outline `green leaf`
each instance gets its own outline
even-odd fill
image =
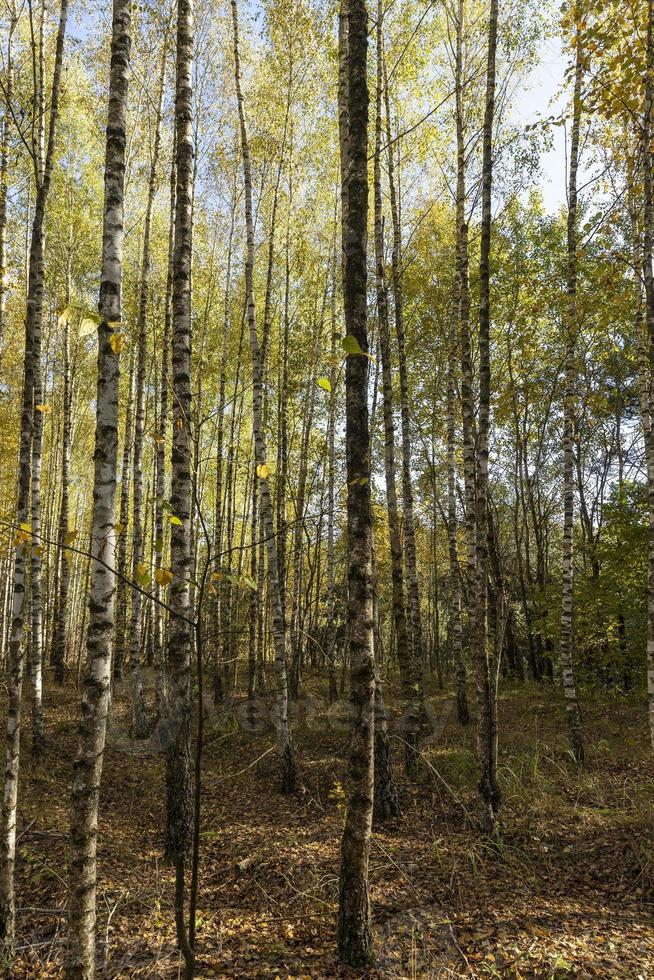
[[[342,340],[342,346],[346,354],[355,355],[361,355],[364,353],[357,339],[354,335],[346,335]]]
[[[182,522],[180,518],[173,514],[171,514],[169,518],[170,522],[171,525],[182,526]]]
[[[326,392],[330,393],[332,389],[331,383],[329,379],[325,377],[317,378],[317,384],[320,388]]]

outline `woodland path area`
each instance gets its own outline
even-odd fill
[[[654,858],[650,845],[654,807],[654,763],[646,748],[645,716],[640,702],[608,700],[596,693],[584,716],[588,748],[587,767],[578,775],[570,757],[560,693],[549,685],[505,685],[499,701],[502,740],[499,771],[505,798],[505,832],[499,853],[494,853],[464,814],[476,812],[474,726],[461,727],[450,709],[451,693],[431,692],[446,724],[441,735],[428,743],[424,755],[440,776],[426,765],[415,782],[401,781],[402,818],[374,832],[370,872],[376,951],[376,965],[365,974],[337,964],[333,951],[344,799],[342,785],[347,745],[343,734],[299,727],[295,737],[302,762],[303,785],[292,798],[278,795],[268,758],[255,762],[274,743],[270,734],[252,735],[210,719],[206,736],[198,940],[198,977],[294,979],[331,977],[410,978],[485,977],[528,978],[649,978],[654,976]],[[122,719],[130,713],[128,695],[118,694],[104,768],[99,845],[98,925],[100,977],[175,978],[181,969],[172,913],[173,871],[162,863],[163,757],[120,735]],[[45,720],[52,734],[41,762],[27,767],[19,813],[17,942],[20,958],[12,977],[59,977],[65,918],[65,875],[69,801],[67,792],[74,751],[77,695],[70,689],[50,691]]]

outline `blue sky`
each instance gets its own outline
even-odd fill
[[[565,97],[562,91],[567,60],[563,57],[558,38],[547,38],[541,42],[541,60],[529,77],[525,90],[516,95],[514,112],[516,120],[526,125],[559,113],[565,108]],[[565,127],[551,127],[552,148],[542,154],[541,161],[542,172],[541,184],[545,205],[549,211],[555,211],[566,203],[566,172]]]

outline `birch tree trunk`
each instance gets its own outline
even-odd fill
[[[66,645],[66,627],[68,608],[68,596],[70,573],[70,559],[66,552],[67,538],[69,531],[69,483],[71,444],[72,385],[70,358],[70,325],[68,316],[64,317],[63,358],[63,413],[61,475],[61,498],[59,518],[58,541],[59,582],[56,598],[56,612],[51,653],[51,662],[54,668],[54,680],[59,685],[63,684],[65,675]]]
[[[495,660],[489,649],[487,613],[488,539],[488,472],[490,408],[490,269],[492,169],[492,145],[495,97],[498,1],[491,0],[488,34],[488,49],[482,159],[482,208],[479,276],[479,420],[477,438],[476,509],[476,593],[473,642],[473,657],[478,716],[477,727],[478,762],[480,771],[478,785],[483,807],[483,818],[487,831],[495,837],[498,832],[498,816],[501,794],[497,780],[497,672]]]
[[[168,254],[165,296],[164,327],[162,342],[159,405],[159,423],[156,446],[155,537],[154,549],[160,564],[163,564],[165,552],[164,503],[166,499],[166,442],[169,426],[169,381],[171,365],[172,301],[174,240],[176,201],[176,165],[174,151],[170,175],[170,208]],[[155,655],[157,678],[157,690],[160,716],[167,715],[167,665],[164,610],[157,601],[154,608],[155,622]],[[161,585],[156,582],[156,598],[161,600]]]
[[[15,561],[11,635],[9,656],[6,758],[0,848],[0,961],[10,960],[13,954],[15,930],[14,868],[15,862],[22,686],[24,665],[23,642],[26,552],[35,532],[29,523],[30,503],[33,521],[36,506],[37,524],[40,513],[39,496],[30,498],[33,430],[35,411],[35,370],[39,372],[38,390],[40,394],[40,339],[43,308],[44,274],[44,225],[54,157],[68,7],[67,0],[61,0],[50,101],[49,129],[47,149],[40,159],[34,156],[35,170],[38,178],[29,257],[27,308],[25,327],[25,354],[18,464],[19,468],[16,510],[17,548]],[[34,540],[35,546],[41,548],[41,540]]]
[[[270,607],[271,629],[275,646],[276,699],[276,728],[277,746],[281,767],[281,792],[288,794],[295,790],[297,779],[296,765],[292,746],[288,716],[287,650],[286,628],[283,618],[278,573],[278,557],[273,522],[273,516],[262,409],[263,393],[262,361],[257,332],[253,277],[255,248],[252,203],[252,185],[250,156],[240,72],[237,0],[231,0],[234,44],[234,68],[240,127],[245,198],[246,248],[245,272],[247,311],[253,378],[252,396],[256,470],[258,479],[260,511],[268,559],[268,591]]]
[[[456,322],[453,317],[450,327],[448,358],[447,407],[447,462],[448,484],[448,508],[447,517],[449,568],[449,615],[453,665],[456,675],[457,717],[461,724],[468,724],[470,720],[466,688],[466,668],[463,654],[461,604],[461,587],[457,537],[456,490],[456,355],[457,351]]]
[[[414,771],[417,763],[417,747],[422,710],[423,688],[424,651],[416,552],[414,504],[411,465],[411,436],[404,314],[401,227],[395,176],[395,153],[391,133],[390,104],[388,81],[385,72],[384,87],[385,97],[389,192],[393,234],[392,259],[392,277],[400,387],[402,466],[402,491],[404,514],[404,558],[406,570],[411,648],[411,669],[410,686],[413,697],[406,715],[407,724],[406,739],[408,746],[406,759],[407,771]]]
[[[643,270],[647,332],[649,356],[649,423],[654,417],[654,272],[653,268],[654,236],[654,197],[653,178],[654,156],[652,149],[654,102],[654,0],[648,0],[645,88],[643,130],[643,147],[642,154],[644,201]],[[654,749],[654,440],[650,431],[648,461],[649,537],[648,585],[647,679],[648,688],[650,733]]]
[[[470,637],[474,637],[476,617],[476,471],[474,425],[473,364],[470,330],[470,298],[468,232],[466,217],[466,136],[463,91],[465,0],[459,0],[457,7],[455,81],[456,106],[455,111],[457,158],[456,205],[456,265],[458,336],[461,362],[461,402],[463,449],[463,464],[465,497],[466,587],[468,626]]]
[[[348,615],[353,717],[348,775],[349,793],[341,849],[338,930],[338,952],[341,959],[352,967],[365,967],[373,957],[368,874],[374,783],[374,700],[375,682],[372,563],[372,519],[370,489],[370,442],[368,408],[368,358],[359,354],[348,354],[346,362],[346,447],[348,540]],[[368,118],[367,51],[367,12],[365,0],[348,0],[347,19],[347,165],[346,204],[343,220],[345,322],[347,335],[354,337],[362,352],[367,353],[366,265],[368,198],[367,151]]]
[[[335,663],[336,644],[335,631],[335,529],[334,525],[335,509],[335,447],[337,362],[336,347],[336,288],[336,243],[334,242],[332,266],[331,313],[330,380],[328,419],[327,450],[328,455],[327,474],[327,596],[326,600],[327,612],[327,633],[326,652],[329,688],[329,703],[335,702],[338,698]],[[334,235],[336,237],[336,206],[335,204]]]
[[[145,418],[146,361],[147,353],[147,322],[151,257],[150,250],[152,215],[157,185],[157,173],[160,149],[167,52],[167,36],[163,39],[154,134],[145,213],[140,280],[137,330],[138,346],[136,381],[134,439],[132,462],[133,524],[132,582],[143,581],[144,549],[144,516],[142,510],[143,486],[143,453]],[[131,596],[130,663],[132,704],[134,734],[136,738],[144,738],[148,732],[141,673],[141,591],[134,589]]]
[[[131,348],[127,382],[128,387],[122,452],[118,527],[116,531],[118,539],[116,556],[118,575],[115,598],[116,613],[115,620],[115,636],[112,667],[114,680],[123,680],[123,666],[128,643],[128,564],[127,560],[130,486],[130,463],[133,444],[134,374],[134,352]]]
[[[173,385],[173,426],[171,500],[171,565],[174,577],[169,590],[170,615],[168,649],[169,685],[169,744],[166,760],[166,857],[174,864],[176,872],[176,918],[180,945],[185,948],[184,919],[184,873],[191,842],[192,823],[191,728],[191,680],[192,614],[190,584],[192,560],[191,545],[192,480],[191,467],[191,287],[193,176],[193,103],[192,70],[194,48],[192,0],[177,0],[177,56],[175,110],[176,201],[173,261],[173,325],[172,348]]]
[[[43,442],[43,397],[41,351],[43,288],[45,274],[44,253],[44,229],[41,230],[42,242],[40,248],[38,279],[40,283],[38,300],[39,310],[34,320],[32,356],[33,360],[33,417],[31,463],[31,524],[33,543],[30,553],[30,605],[31,627],[29,638],[29,663],[31,698],[32,754],[36,760],[42,755],[45,745],[43,710],[42,576],[41,495],[42,446]]]
[[[7,290],[6,285],[7,263],[7,214],[9,149],[10,119],[13,94],[14,69],[13,64],[13,37],[17,24],[17,17],[13,2],[9,10],[9,22],[7,26],[7,43],[5,57],[4,103],[0,148],[0,365],[4,351],[4,332]]]
[[[459,721],[464,725],[470,721],[466,690],[466,674],[462,643],[461,600],[461,573],[458,560],[456,503],[456,463],[455,450],[456,428],[456,362],[459,339],[460,343],[462,373],[461,384],[466,523],[468,597],[470,625],[474,622],[475,513],[474,505],[475,489],[474,442],[472,432],[473,407],[472,400],[472,364],[470,348],[468,258],[466,212],[465,157],[465,137],[462,81],[463,77],[463,43],[465,8],[464,0],[458,0],[457,11],[455,61],[455,111],[457,158],[456,203],[456,233],[455,310],[450,332],[448,358],[448,389],[447,450],[448,472],[448,538],[450,571],[449,594],[452,652],[457,682],[457,712]]]
[[[583,765],[584,753],[581,726],[581,716],[577,697],[573,663],[573,541],[574,519],[574,444],[576,373],[575,368],[577,325],[577,178],[579,155],[579,135],[582,106],[581,97],[582,74],[582,47],[579,36],[577,38],[568,188],[567,247],[567,275],[566,292],[567,296],[566,351],[563,416],[563,461],[564,465],[563,484],[563,543],[562,598],[559,652],[566,709],[573,752],[578,765]]]
[[[389,333],[387,288],[385,283],[381,172],[382,118],[382,68],[383,56],[382,11],[381,0],[378,0],[376,102],[374,170],[374,234],[377,306],[379,326],[379,341],[382,365],[384,437],[384,460],[391,559],[392,591],[392,606],[397,655],[404,695],[409,700],[412,696],[411,685],[412,681],[411,660],[406,614],[400,526],[396,488],[395,437],[393,406],[392,368]]]
[[[95,975],[95,944],[97,864],[96,857],[99,795],[110,693],[115,581],[115,505],[118,434],[119,357],[115,337],[120,336],[122,316],[122,263],[124,228],[124,190],[128,77],[131,41],[131,0],[115,0],[113,7],[110,80],[106,143],[102,259],[99,308],[96,428],[91,550],[93,558],[90,588],[86,662],[71,807],[71,839],[69,917],[65,973],[68,980],[91,980]]]

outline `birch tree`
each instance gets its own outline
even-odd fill
[[[654,417],[654,270],[653,265],[654,243],[654,179],[652,175],[654,164],[654,154],[652,150],[652,137],[654,130],[654,0],[648,0],[647,13],[646,55],[642,135],[643,209],[643,253],[642,260],[649,359],[649,380],[648,419],[650,426]],[[647,678],[649,709],[649,724],[652,743],[654,748],[654,441],[650,428],[647,442],[648,456],[647,460],[649,515],[648,596],[647,642]]]
[[[347,135],[346,207],[343,214],[344,292],[346,336],[350,350],[346,360],[346,436],[348,579],[348,621],[351,670],[350,691],[353,713],[348,776],[349,791],[342,843],[337,936],[339,957],[350,966],[365,967],[373,957],[368,878],[368,868],[373,807],[374,769],[374,695],[375,681],[372,568],[372,518],[370,492],[370,443],[368,409],[368,353],[366,289],[368,194],[367,155],[368,151],[367,12],[365,0],[347,0],[347,82],[345,99]],[[338,40],[344,43],[343,29]]]
[[[581,40],[577,35],[576,60],[574,78],[573,107],[568,183],[566,318],[566,351],[563,406],[563,455],[564,459],[563,490],[563,544],[562,599],[559,652],[566,709],[573,751],[578,765],[583,764],[584,754],[581,727],[581,716],[577,697],[572,655],[573,643],[573,542],[574,520],[574,473],[575,375],[577,315],[577,177],[579,158],[579,142],[582,99],[583,54]]]
[[[252,198],[252,181],[250,151],[241,81],[237,2],[231,0],[233,32],[234,72],[241,142],[244,188],[246,239],[245,279],[247,318],[252,366],[252,417],[256,467],[260,497],[259,503],[268,560],[268,591],[271,627],[275,647],[276,713],[275,721],[278,753],[281,769],[281,793],[290,793],[295,790],[297,779],[296,764],[291,740],[288,713],[287,650],[286,626],[283,616],[278,574],[279,567],[274,527],[265,431],[263,423],[263,367],[257,329],[253,279],[255,250]]]
[[[102,252],[99,304],[97,395],[91,550],[92,558],[86,662],[79,726],[79,738],[72,793],[69,886],[69,916],[65,972],[68,980],[91,980],[95,975],[95,939],[97,866],[96,859],[99,797],[110,694],[115,582],[115,507],[118,434],[119,354],[123,334],[122,313],[122,265],[124,230],[124,193],[128,78],[131,44],[131,0],[115,0],[113,5],[108,113],[107,117]]]
[[[37,549],[43,547],[40,538],[33,540],[30,517],[38,516],[36,532],[40,534],[40,499],[38,490],[32,494],[33,440],[35,417],[44,406],[35,400],[35,395],[40,395],[40,362],[44,293],[44,254],[45,220],[55,154],[56,136],[68,9],[67,0],[62,0],[57,31],[51,88],[47,148],[44,149],[45,131],[33,147],[32,158],[37,189],[31,232],[25,332],[25,350],[18,465],[19,469],[16,510],[16,548],[9,663],[6,755],[0,850],[0,958],[12,959],[15,934],[15,910],[14,877],[20,745],[22,685],[24,665],[23,640],[26,561],[31,544]],[[40,702],[36,698],[37,751],[41,741]],[[35,386],[35,377],[38,372],[39,381]],[[36,453],[38,466],[40,446]],[[38,613],[35,621],[40,629]]]
[[[498,17],[498,1],[491,0],[489,17],[485,107],[482,138],[482,203],[479,274],[479,419],[477,437],[477,461],[475,506],[476,544],[474,585],[476,594],[473,628],[473,654],[477,707],[477,743],[479,767],[479,788],[483,809],[483,821],[490,835],[497,835],[501,793],[497,779],[497,691],[499,651],[489,651],[487,594],[489,521],[488,516],[488,472],[491,380],[490,349],[490,264],[492,204],[493,129],[495,106],[496,62]]]

